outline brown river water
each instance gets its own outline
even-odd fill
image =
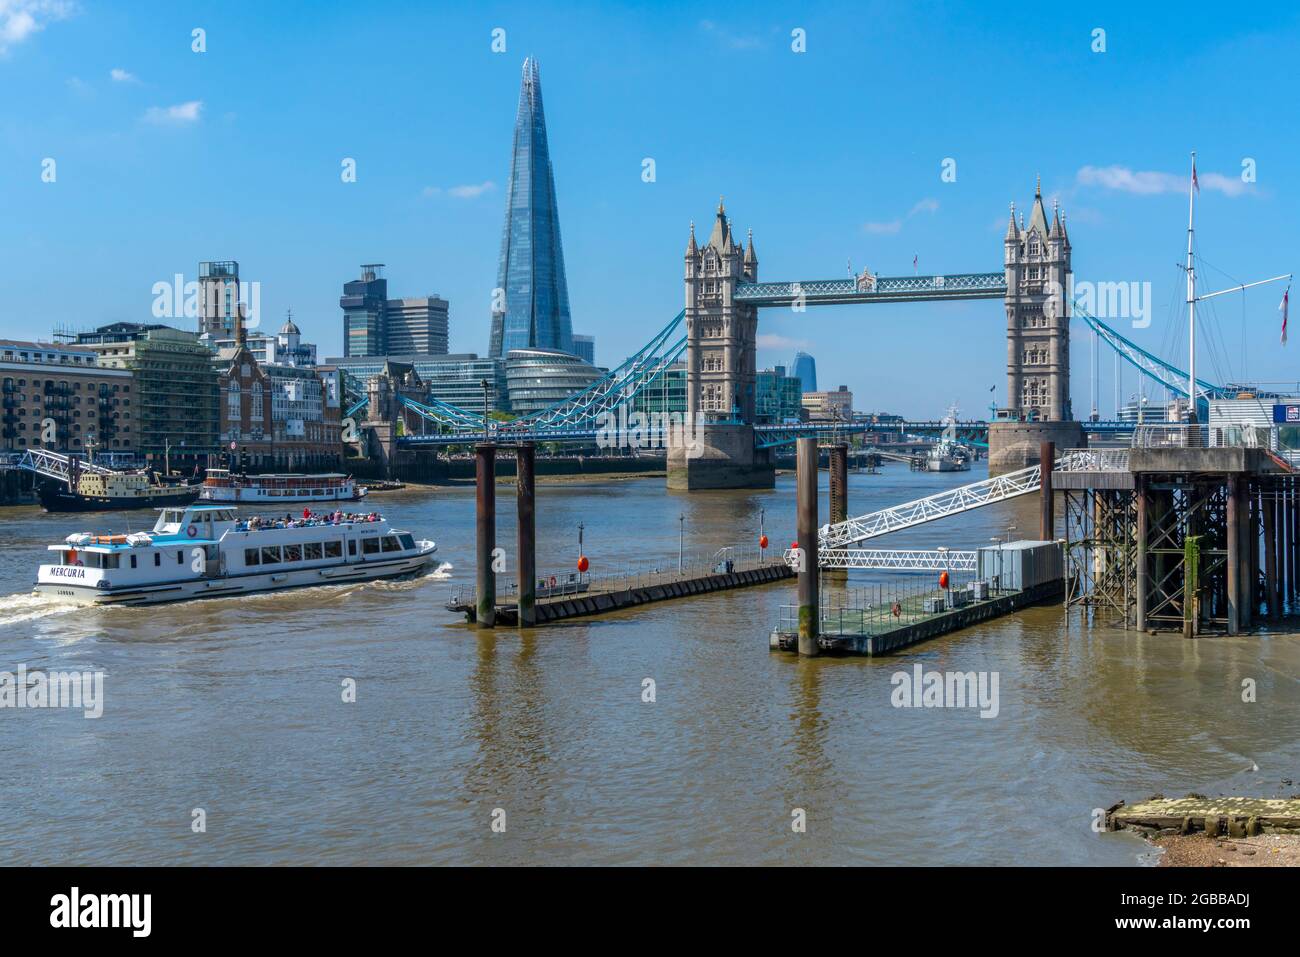
[[[387,492],[372,499],[398,526],[437,541],[444,568],[419,581],[331,587],[147,608],[71,609],[29,595],[44,549],[74,531],[120,532],[152,522],[146,514],[47,515],[34,508],[0,508],[0,670],[104,671],[103,715],[93,720],[73,710],[0,709],[0,859],[9,864],[1145,864],[1154,858],[1135,836],[1093,832],[1093,809],[1158,793],[1298,793],[1300,780],[1300,636],[1187,640],[1092,626],[1057,606],[1038,607],[878,659],[799,659],[767,650],[768,634],[794,596],[793,582],[681,601],[529,631],[477,631],[443,608],[453,588],[473,581],[473,488]],[[793,476],[766,492],[667,493],[660,478],[538,486],[538,573],[572,571],[581,521],[593,573],[638,560],[676,565],[680,514],[688,554],[756,543],[761,508],[775,555],[794,538]],[[1038,500],[1027,497],[876,540],[881,547],[976,547],[999,535],[1035,536]],[[894,708],[891,675],[919,663],[927,670],[997,673],[1000,700],[995,718],[973,708]],[[913,474],[900,464],[850,476],[850,512],[856,514],[982,477],[982,462],[974,473]],[[500,487],[498,541],[513,543],[513,494]],[[852,586],[889,582],[887,572],[860,572]],[[1245,678],[1256,682],[1256,702],[1241,701]],[[344,680],[356,681],[356,702],[343,701]],[[655,701],[641,700],[645,678],[654,679]],[[794,809],[803,809],[806,831],[792,829]],[[207,829],[191,827],[201,807]]]

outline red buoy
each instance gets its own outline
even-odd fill
[[[939,586],[944,589],[948,588],[949,582],[949,576],[946,570],[939,575]]]
[[[579,559],[577,564],[577,568],[580,573],[586,573],[589,567],[589,562],[586,556],[582,555]]]
[[[792,549],[796,549],[799,547],[797,541],[793,542],[792,541],[790,548]]]
[[[765,535],[760,536],[759,544],[761,549],[767,549],[769,542],[768,537]]]

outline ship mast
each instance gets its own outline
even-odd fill
[[[1292,273],[1242,284],[1200,296],[1196,295],[1193,251],[1194,229],[1194,199],[1199,187],[1195,166],[1196,152],[1191,151],[1192,165],[1189,187],[1188,243],[1185,269],[1187,274],[1187,296],[1189,327],[1188,402],[1188,422],[1195,425],[1198,421],[1197,398],[1198,386],[1196,376],[1196,331],[1195,308],[1197,302],[1260,285],[1292,278]]]
[[[1187,295],[1189,330],[1189,380],[1188,384],[1189,412],[1188,423],[1197,424],[1196,338],[1195,306],[1196,302],[1194,261],[1193,256],[1194,222],[1194,201],[1197,184],[1195,163],[1196,153],[1191,151],[1191,174],[1189,182],[1189,214],[1188,218],[1186,267],[1187,281]]]

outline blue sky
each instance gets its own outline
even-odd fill
[[[493,4],[474,9],[418,3],[107,3],[90,0],[0,0],[0,337],[48,337],[56,324],[82,328],[120,319],[150,320],[154,285],[209,259],[238,259],[244,278],[260,281],[263,323],[278,325],[287,307],[324,356],[341,351],[340,288],[362,262],[386,262],[392,295],[441,294],[450,300],[452,351],[485,351],[521,62],[530,53],[540,60],[575,330],[596,335],[598,362],[614,364],[680,310],[687,223],[707,224],[721,193],[740,233],[753,228],[762,279],[841,277],[848,261],[880,273],[955,272],[998,270],[1009,201],[1027,208],[1037,176],[1068,213],[1077,279],[1152,283],[1152,325],[1126,333],[1185,366],[1182,278],[1188,151],[1199,150],[1198,246],[1207,263],[1206,289],[1291,271],[1298,265],[1294,62],[1300,18],[1284,5],[1245,4],[1210,19],[1195,5],[1091,4],[1079,12],[1040,4]],[[816,355],[822,387],[849,384],[860,407],[931,416],[954,400],[972,416],[1005,399],[1005,318],[999,301],[763,311],[759,364],[786,363],[799,347]],[[1278,347],[1278,285],[1218,299],[1207,313],[1203,377],[1296,381],[1295,343]],[[1090,403],[1088,335],[1074,323],[1074,410],[1086,416]],[[1103,353],[1100,408],[1113,408],[1112,359]],[[357,160],[357,183],[340,181],[343,158]],[[791,51],[792,29],[806,30],[806,53]],[[191,51],[193,28],[206,30],[206,53]],[[656,182],[641,181],[643,158],[655,159]],[[943,159],[956,160],[956,182],[941,181]],[[490,49],[496,27],[506,30],[506,53]],[[55,159],[56,181],[42,182],[44,159]],[[1253,160],[1257,182],[1240,181],[1244,160]],[[1095,28],[1105,29],[1105,53],[1093,52]]]

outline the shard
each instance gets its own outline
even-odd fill
[[[511,349],[546,348],[573,352],[572,330],[554,180],[548,146],[539,70],[534,58],[524,60],[520,98],[516,120],[504,226],[499,260],[497,297],[493,303],[490,356],[503,358]]]

